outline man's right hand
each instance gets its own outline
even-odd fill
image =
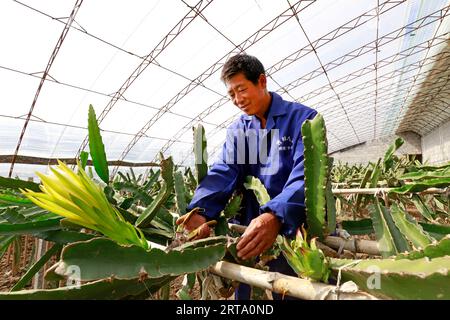
[[[176,224],[179,225],[183,224],[185,229],[189,232],[191,232],[198,228],[197,235],[193,238],[194,240],[199,239],[205,238],[209,236],[211,231],[210,227],[205,223],[207,222],[205,217],[199,214],[194,212],[190,212],[182,216],[177,219]]]

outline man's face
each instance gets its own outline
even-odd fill
[[[228,94],[235,105],[248,115],[260,114],[262,109],[264,108],[264,96],[266,92],[266,78],[264,75],[260,75],[257,84],[255,84],[246,78],[243,73],[238,73],[230,78],[226,83]]]

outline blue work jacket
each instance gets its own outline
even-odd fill
[[[267,116],[266,127],[262,132],[259,119],[255,116],[242,115],[227,129],[227,140],[224,144],[221,154],[198,186],[188,207],[189,211],[196,207],[205,208],[204,216],[209,220],[216,219],[224,208],[234,190],[241,190],[244,196],[240,213],[232,222],[248,225],[252,219],[265,212],[273,212],[282,224],[280,232],[285,236],[293,237],[297,228],[306,221],[304,199],[304,151],[301,132],[301,126],[306,119],[313,119],[317,113],[315,110],[298,103],[283,100],[278,94],[271,92],[272,100]],[[247,176],[253,176],[259,178],[267,190],[271,200],[261,207],[258,202],[253,192],[242,187]],[[238,136],[244,136],[244,140],[238,140]]]

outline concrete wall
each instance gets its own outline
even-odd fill
[[[422,137],[422,143],[423,161],[427,160],[431,164],[437,164],[444,163],[450,161],[450,121],[448,121],[429,133]]]
[[[343,163],[356,164],[360,163],[365,164],[369,162],[376,162],[378,158],[383,157],[389,145],[394,142],[398,135],[389,136],[366,142],[356,146],[348,148],[342,151],[335,152],[329,155],[335,158],[335,163],[341,162]],[[415,133],[411,132],[406,132],[399,135],[406,141],[401,148],[395,153],[399,155],[404,154],[422,154],[421,137]]]

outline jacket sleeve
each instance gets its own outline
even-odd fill
[[[232,143],[225,142],[223,146],[222,151],[218,159],[213,165],[196,189],[192,200],[186,209],[189,211],[196,207],[199,207],[205,209],[205,213],[201,214],[209,220],[216,219],[227,203],[236,187],[241,176],[242,167],[243,166],[237,163],[236,144],[233,139]],[[234,156],[231,162],[227,156],[230,147],[235,151],[230,153]],[[227,130],[233,135],[234,129],[240,130],[237,125],[234,125]],[[227,142],[229,138],[227,135]]]
[[[260,208],[260,212],[272,212],[278,217],[282,224],[281,233],[286,236],[293,237],[297,229],[301,224],[306,223],[304,186],[304,150],[301,132],[293,145],[294,149],[293,160],[293,168],[283,188],[282,192],[268,202]],[[317,113],[315,110],[309,114],[306,119],[313,119]]]

